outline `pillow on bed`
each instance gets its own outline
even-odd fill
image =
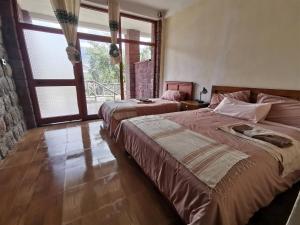
[[[219,94],[213,94],[213,95],[210,102],[209,108],[213,108],[212,109],[216,108],[225,97],[229,97],[240,101],[246,102],[250,102],[250,90],[245,90],[247,91],[241,91],[229,93]]]
[[[214,110],[214,112],[225,115],[242,119],[248,120],[255,123],[265,119],[271,108],[272,103],[266,103],[256,104],[248,103],[231,98],[225,97],[222,101]]]
[[[257,102],[260,103],[272,103],[272,106],[270,111],[266,118],[266,120],[283,124],[295,127],[300,128],[300,101],[284,97],[270,95],[262,93],[260,93],[257,97]]]
[[[185,99],[185,93],[181,92],[177,90],[168,90],[164,92],[161,98],[166,100],[175,101],[180,101]]]

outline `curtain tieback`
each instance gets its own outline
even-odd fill
[[[68,55],[69,60],[71,61],[73,65],[79,62],[80,62],[81,58],[80,53],[73,45],[69,45],[66,49],[66,51]]]
[[[110,49],[109,53],[111,57],[116,58],[120,56],[119,50],[116,44],[112,44],[110,45]]]

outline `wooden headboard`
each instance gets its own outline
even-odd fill
[[[165,84],[165,90],[179,90],[181,92],[186,93],[186,99],[184,100],[192,100],[193,98],[193,82],[189,82],[171,81],[166,81]]]
[[[278,96],[287,97],[293,99],[300,100],[300,90],[286,90],[274,89],[254,88],[240,87],[220,86],[212,86],[212,94],[215,93],[227,93],[240,91],[245,90],[250,90],[251,92],[250,101],[253,103],[255,103],[257,98],[257,96],[259,93],[263,93]]]

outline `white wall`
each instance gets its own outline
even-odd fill
[[[197,92],[204,86],[210,90],[212,85],[223,85],[287,89],[300,89],[300,0],[199,0],[196,4],[166,19],[164,35],[164,53],[163,80],[194,81],[197,85],[196,97],[200,96]],[[205,99],[209,100],[210,94],[207,94]]]

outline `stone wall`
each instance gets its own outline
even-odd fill
[[[13,9],[13,1],[7,0],[0,0],[0,15],[2,22],[1,30],[2,30],[1,42],[5,47],[7,55],[8,61],[13,71],[13,78],[15,83],[18,96],[22,96],[22,98],[19,98],[19,103],[23,110],[26,125],[28,129],[37,127],[33,106],[30,96],[27,78],[22,56],[21,51],[20,45],[18,41],[17,30],[15,24],[14,14]]]
[[[147,61],[146,61],[135,63],[135,81],[136,85],[135,88],[135,92],[136,98],[152,98],[153,96],[153,88],[154,72],[154,68],[153,61],[149,60]]]
[[[14,144],[21,138],[26,128],[22,110],[19,105],[15,82],[14,83],[12,70],[8,62],[8,57],[4,46],[2,34],[2,21],[0,17],[0,159],[4,158],[7,154],[9,150],[13,148]]]

